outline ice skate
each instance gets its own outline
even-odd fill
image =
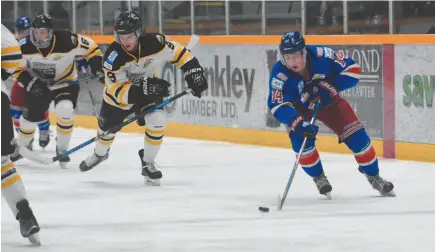
[[[108,156],[109,152],[108,152],[103,156],[98,156],[95,152],[90,156],[85,159],[85,160],[80,163],[80,170],[83,172],[88,171],[92,169],[100,163],[108,159]]]
[[[148,163],[144,161],[143,160],[144,150],[142,149],[140,150],[139,151],[139,155],[141,160],[142,168],[142,175],[144,176],[144,180],[146,185],[157,186],[161,185],[160,184],[160,179],[162,178],[162,174],[161,171],[157,170],[154,163]]]
[[[30,242],[34,245],[38,246],[40,245],[40,241],[38,233],[40,229],[39,225],[29,205],[28,201],[24,199],[19,202],[18,202],[16,206],[19,212],[18,213],[16,217],[16,218],[19,222],[20,226],[20,231],[22,236],[29,239]]]
[[[70,161],[70,157],[68,156],[66,157],[65,157],[59,160],[59,165],[60,163],[61,168],[66,169],[67,167],[67,163],[71,162]],[[61,150],[57,148],[59,147],[56,147],[56,151],[57,155],[61,155],[63,153],[67,151],[65,150]]]
[[[19,148],[20,148],[16,139],[14,139],[15,150],[14,153],[11,154],[10,159],[13,162],[15,162],[23,158],[23,157],[19,152]],[[32,139],[29,144],[25,145],[25,147],[29,149],[31,151],[33,151],[33,145],[34,139]]]
[[[50,131],[48,130],[43,130],[39,132],[39,144],[42,149],[46,149],[44,148],[49,144],[50,140]]]
[[[370,176],[366,175],[367,178],[370,184],[372,185],[373,189],[377,190],[382,196],[395,197],[396,195],[394,191],[393,192],[394,187],[393,183],[389,182],[385,180],[381,177],[379,175],[375,176]]]
[[[313,178],[314,182],[315,182],[320,194],[326,195],[325,196],[329,199],[331,199],[331,195],[332,187],[329,182],[326,176],[322,173],[322,175],[318,177]]]

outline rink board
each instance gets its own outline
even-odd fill
[[[207,36],[201,36],[201,43],[193,50],[193,54],[200,60],[209,83],[209,88],[200,99],[190,96],[186,96],[164,107],[169,123],[165,135],[169,136],[218,141],[289,148],[290,142],[284,128],[273,116],[267,106],[269,73],[273,65],[279,58],[277,47],[269,43],[273,37],[266,36],[267,43],[225,44],[226,38],[217,38],[212,43]],[[435,162],[435,112],[431,102],[427,107],[420,107],[420,97],[417,92],[416,99],[412,99],[411,106],[403,106],[403,82],[411,75],[411,81],[407,84],[412,94],[414,82],[421,79],[425,90],[435,87],[435,81],[431,82],[435,65],[430,57],[435,54],[435,45],[429,45],[382,45],[379,40],[390,41],[384,36],[375,36],[359,44],[344,41],[347,45],[336,45],[323,42],[335,50],[341,50],[348,56],[353,58],[361,67],[361,77],[359,85],[341,94],[352,106],[369,134],[374,140],[375,149],[378,155],[388,158],[408,159]],[[96,120],[85,116],[94,115],[87,89],[90,88],[97,101],[101,105],[103,86],[97,83],[83,84],[77,110],[76,126],[96,128]],[[344,144],[339,144],[336,136],[319,121],[320,133],[317,144],[320,151],[350,153]],[[171,93],[176,94],[187,88],[181,71],[168,63],[162,63],[157,74],[172,84]],[[126,132],[139,132],[144,130],[135,125],[126,128]],[[414,43],[421,43],[428,41],[426,36],[416,36]],[[309,36],[308,42],[320,45],[318,36]],[[412,64],[414,68],[408,68],[409,57],[414,60]],[[425,92],[424,96],[430,100],[430,93]],[[410,51],[419,57],[408,56]],[[179,40],[175,39],[184,43],[185,38]],[[246,39],[239,36],[239,40]],[[102,49],[108,46],[103,44]]]

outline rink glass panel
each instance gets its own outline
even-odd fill
[[[76,31],[81,34],[88,35],[100,35],[100,3],[97,1],[75,1],[76,15],[77,17],[81,17],[76,19]]]
[[[266,34],[271,35],[281,35],[289,31],[301,31],[302,23],[301,1],[266,1],[265,5],[266,7]]]
[[[230,35],[262,35],[262,28],[261,24],[262,18],[262,1],[229,1],[229,11],[230,19],[229,17],[230,25]]]
[[[200,35],[226,35],[225,18],[225,1],[194,1],[194,26],[195,34]]]
[[[191,5],[190,1],[162,1],[163,27],[163,34],[184,35],[191,35]]]
[[[310,35],[314,34],[321,35],[330,35],[343,34],[343,1],[305,1],[306,25],[306,34]]]

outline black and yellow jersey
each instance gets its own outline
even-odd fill
[[[23,57],[26,63],[24,67],[20,67],[14,74],[14,78],[26,85],[31,79],[26,72],[28,72],[32,78],[36,77],[47,83],[49,85],[54,85],[77,79],[77,68],[75,62],[75,56],[84,56],[88,61],[93,57],[97,56],[101,57],[102,52],[96,43],[88,37],[65,30],[58,30],[54,31],[51,45],[43,50],[37,48],[30,40],[29,35],[20,41]]]
[[[1,60],[2,82],[2,92],[6,92],[7,90],[4,83],[18,68],[22,68],[25,64],[19,44],[12,33],[2,24],[1,31]]]
[[[147,33],[139,36],[139,44],[135,52],[128,52],[121,44],[114,42],[111,44],[105,53],[103,61],[103,69],[105,73],[105,78],[104,101],[111,105],[127,110],[133,106],[128,97],[130,86],[139,84],[140,80],[144,78],[153,77],[156,67],[162,66],[165,61],[175,64],[179,68],[194,58],[189,50],[179,43],[169,40],[165,35],[157,33]]]

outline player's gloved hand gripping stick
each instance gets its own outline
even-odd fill
[[[286,186],[283,196],[279,195],[278,194],[278,199],[277,210],[281,210],[285,201],[291,185],[295,175],[297,169],[299,165],[300,158],[305,147],[308,138],[304,136],[304,139],[296,160]],[[317,118],[317,114],[319,109],[320,104],[320,100],[318,96],[313,102],[315,104],[314,108],[314,112],[311,119],[310,124],[314,124]]]
[[[140,118],[142,118],[147,114],[155,111],[155,110],[163,108],[166,105],[178,99],[183,96],[192,92],[191,88],[184,91],[174,96],[167,99],[158,105],[150,106],[142,111],[142,112],[137,114],[133,113],[126,118],[122,123],[97,136],[90,139],[67,151],[60,155],[51,158],[47,157],[43,157],[38,155],[24,146],[20,147],[20,154],[24,157],[32,161],[39,163],[48,165],[60,160],[96,141],[100,138],[112,133],[117,132],[125,126],[131,123],[136,121]],[[199,37],[193,34],[186,48],[190,50],[195,47],[199,40]]]

